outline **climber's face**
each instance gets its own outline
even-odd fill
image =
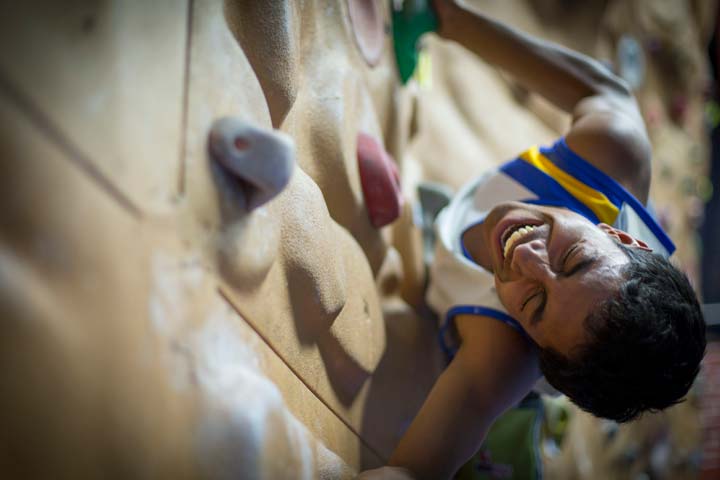
[[[619,247],[620,243],[633,247],[648,249],[647,245],[625,233],[605,224],[595,225],[584,217],[566,209],[511,202],[499,205],[490,212],[482,226],[489,264],[495,275],[497,294],[510,315],[518,321],[533,340],[541,347],[551,347],[562,353],[567,353],[586,338],[584,321],[595,306],[614,295],[622,282],[622,269],[630,261]]]

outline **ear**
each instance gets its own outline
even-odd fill
[[[618,242],[624,245],[633,247],[648,251],[652,251],[652,249],[644,242],[623,231],[610,226],[604,223],[601,223],[597,226]]]

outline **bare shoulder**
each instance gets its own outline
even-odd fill
[[[644,122],[634,97],[628,92],[615,92],[587,98],[575,107],[573,124],[566,137],[567,144],[576,153],[620,183],[642,202],[646,203],[649,190],[651,170],[651,149]]]
[[[479,315],[466,314],[456,315],[454,320],[462,343],[479,348],[488,349],[492,352],[496,351],[501,354],[506,354],[509,352],[516,353],[526,351],[529,353],[527,340],[517,331],[511,327],[496,319]]]

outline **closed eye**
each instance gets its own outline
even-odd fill
[[[588,257],[578,262],[568,271],[559,273],[557,277],[565,278],[573,276],[588,270],[598,261],[598,257]]]
[[[540,292],[532,297],[530,298],[538,298],[537,302],[538,304],[533,313],[530,321],[531,325],[535,325],[540,322],[545,308],[547,297],[545,290],[541,290]]]
[[[580,251],[578,242],[571,247],[563,257],[562,270],[556,275],[560,278],[567,278],[587,270],[595,264],[598,259],[597,257],[588,257],[582,258]],[[572,264],[572,260],[577,260],[579,256],[582,259]]]
[[[534,318],[540,310],[540,315],[545,306],[546,298],[546,294],[544,289],[539,289],[527,298],[525,300],[521,306],[521,311],[524,311],[525,307],[532,301],[534,300],[537,305],[533,314]]]
[[[578,243],[575,243],[568,249],[563,257],[562,263],[562,267],[561,271],[567,271],[568,267],[569,261],[574,252],[576,252],[578,247]]]

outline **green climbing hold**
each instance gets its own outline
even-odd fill
[[[436,31],[438,24],[436,15],[428,0],[391,0],[394,47],[398,69],[402,83],[405,84],[412,76],[418,62],[418,51],[417,44],[418,40],[424,33]]]

